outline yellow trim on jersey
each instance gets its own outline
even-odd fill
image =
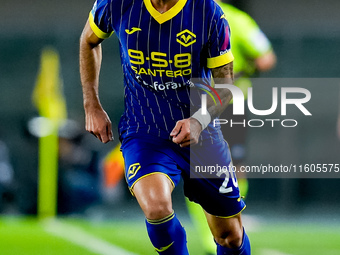
[[[153,172],[148,174],[147,174],[140,177],[134,182],[133,183],[130,188],[129,188],[132,195],[135,196],[133,192],[133,188],[136,183],[143,178],[154,174],[162,174],[166,176],[170,181],[173,187],[175,187],[175,185],[171,178],[166,174],[162,172]]]
[[[233,215],[229,216],[221,216],[213,215],[216,217],[225,219],[234,217],[240,214],[246,207],[246,204],[239,212]]]
[[[210,68],[210,69],[219,67],[227,64],[233,61],[234,59],[233,55],[231,51],[229,51],[224,54],[220,56],[209,58],[207,60],[207,67]]]
[[[161,24],[171,19],[177,15],[183,8],[185,5],[187,1],[188,0],[179,0],[172,8],[167,11],[163,13],[161,13],[155,9],[151,2],[151,0],[144,0],[144,5],[145,3],[146,8],[152,17],[160,24]]]
[[[108,33],[106,33],[100,30],[96,24],[95,25],[94,18],[92,12],[90,12],[89,17],[89,21],[91,28],[97,37],[101,39],[106,39],[110,37],[113,33],[114,32]]]

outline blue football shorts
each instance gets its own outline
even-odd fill
[[[246,206],[240,196],[235,173],[231,171],[225,171],[228,167],[232,166],[228,144],[224,141],[215,141],[213,145],[210,142],[183,148],[169,140],[164,139],[149,135],[139,135],[135,134],[123,139],[121,147],[125,162],[125,177],[132,194],[134,185],[141,179],[152,174],[163,174],[168,177],[174,187],[179,183],[181,176],[184,181],[184,193],[190,200],[200,204],[205,211],[213,215],[221,217],[231,217],[241,212]]]

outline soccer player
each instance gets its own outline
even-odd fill
[[[276,56],[270,42],[254,20],[246,13],[229,4],[223,2],[219,0],[215,0],[220,6],[226,15],[228,19],[232,34],[231,39],[232,51],[235,58],[234,63],[235,85],[241,88],[246,100],[248,88],[252,85],[249,77],[253,76],[255,72],[264,72],[273,68],[276,63]],[[234,165],[237,171],[239,188],[242,196],[246,196],[248,189],[248,182],[244,175],[240,175],[240,167],[245,164],[246,148],[245,149],[246,135],[246,128],[239,125],[232,127],[228,125],[221,125],[221,129],[230,147]],[[192,221],[199,233],[206,254],[215,254],[215,244],[212,240],[210,230],[204,219],[205,217],[200,206],[187,200],[186,201],[187,205]],[[232,106],[221,114],[220,118],[229,120],[233,118],[233,122],[242,123],[246,116],[232,116]]]
[[[240,196],[236,178],[227,172],[214,178],[207,178],[193,170],[194,166],[209,163],[229,167],[233,166],[228,146],[224,140],[220,130],[211,123],[227,106],[232,96],[228,89],[214,89],[207,85],[205,86],[219,95],[220,104],[215,104],[212,98],[208,98],[206,107],[201,109],[195,102],[197,95],[192,79],[197,78],[209,82],[212,76],[222,84],[233,83],[233,58],[230,48],[230,32],[228,23],[221,8],[211,0],[96,0],[80,38],[80,69],[86,120],[86,129],[104,143],[112,141],[111,121],[101,105],[99,97],[99,76],[102,55],[100,43],[114,32],[120,41],[121,58],[124,75],[125,110],[119,125],[121,147],[124,158],[126,179],[131,192],[136,198],[146,217],[146,224],[149,237],[157,252],[166,255],[188,255],[185,232],[172,208],[171,193],[182,175],[184,182],[184,189],[186,197],[202,206],[216,243],[218,255],[239,254],[250,255],[250,243],[242,225],[241,212],[246,206]],[[204,108],[209,112],[204,115]]]

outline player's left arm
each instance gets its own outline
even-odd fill
[[[215,84],[233,84],[234,75],[233,74],[233,57],[230,51],[230,32],[229,25],[222,10],[215,3],[213,8],[215,8],[213,13],[212,28],[209,40],[210,40],[209,51],[209,57],[207,60],[207,67],[211,69]],[[229,89],[223,88],[225,89],[216,89],[218,95],[212,95],[217,98],[214,98],[207,97],[207,108],[208,114],[202,115],[201,110],[197,111],[194,115],[189,118],[178,121],[170,134],[173,138],[173,142],[178,144],[182,147],[188,147],[186,146],[197,144],[202,131],[211,121],[222,113],[228,105],[232,97],[232,95]],[[221,98],[222,104],[215,105],[214,99],[216,101],[218,96]]]
[[[178,121],[177,122],[175,127],[170,134],[173,138],[173,142],[178,144],[182,147],[188,147],[186,146],[197,144],[199,140],[199,137],[203,129],[201,122],[196,119],[194,114],[192,117]],[[215,89],[220,97],[222,104],[215,105],[213,98],[207,97],[207,107],[209,122],[213,119],[219,116],[226,108],[229,104],[230,100],[232,99],[232,95],[229,89],[225,88],[221,89]],[[228,64],[212,69],[212,75],[215,81],[221,84],[233,84],[234,77],[233,72],[233,62],[228,63]],[[218,97],[216,95],[213,96]],[[219,100],[217,98],[215,100]]]
[[[215,105],[213,99],[209,97],[208,100],[207,105],[207,109],[211,117],[211,119],[213,119],[217,117],[225,110],[232,98],[232,94],[230,90],[226,88],[220,89],[215,88],[217,89],[216,90],[221,99],[222,103],[223,104],[219,104]],[[215,81],[215,84],[231,84],[231,86],[234,82],[233,63],[234,62],[231,62],[223,66],[212,69],[212,75]]]

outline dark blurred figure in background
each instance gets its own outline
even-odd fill
[[[82,213],[89,207],[100,202],[101,195],[100,192],[100,184],[101,180],[100,175],[100,161],[99,152],[93,149],[87,142],[82,131],[74,120],[67,120],[64,125],[62,125],[59,131],[59,163],[58,208],[58,214],[78,213]]]
[[[13,168],[10,162],[10,158],[9,151],[7,146],[4,142],[0,140],[0,213],[11,213],[15,212],[14,202],[15,198],[15,191],[14,172]]]
[[[99,152],[91,143],[84,134],[83,130],[79,126],[77,122],[73,120],[68,119],[59,127],[59,150],[58,173],[58,187],[57,210],[57,214],[83,214],[89,207],[101,202],[101,181],[100,158]],[[37,117],[31,119],[28,123],[28,132],[30,136],[36,138],[42,136],[41,125],[40,121],[49,121],[45,118],[41,117]]]

